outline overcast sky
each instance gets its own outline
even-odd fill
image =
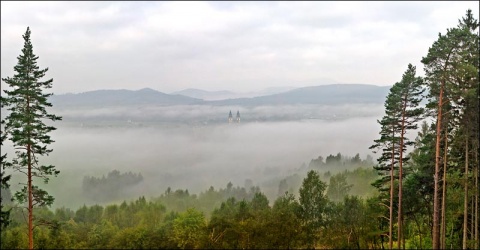
[[[49,67],[47,77],[54,79],[53,92],[57,94],[71,92],[75,93],[98,89],[137,89],[148,87],[167,93],[188,88],[211,90],[253,91],[276,86],[291,86],[298,87],[336,82],[390,85],[399,81],[409,62],[417,66],[417,71],[423,76],[423,68],[420,61],[440,32],[444,34],[447,28],[455,27],[468,8],[473,9],[474,17],[478,19],[479,1],[461,2],[361,2],[173,2],[24,2],[7,2],[1,1],[1,77],[13,76],[13,68],[23,46],[23,35],[28,25],[31,29],[34,53],[39,56],[39,67]]]

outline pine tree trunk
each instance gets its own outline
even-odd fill
[[[445,129],[445,136],[444,141],[445,139],[444,154],[443,175],[442,190],[442,194],[441,223],[441,235],[440,246],[441,250],[446,248],[446,182],[447,156],[448,142],[447,133],[447,129]]]
[[[393,140],[392,153],[392,158],[390,176],[391,177],[390,182],[390,205],[389,210],[390,208],[389,225],[389,248],[393,250],[393,204],[394,184],[394,172],[395,152],[395,143]],[[392,128],[393,134],[394,136],[394,131]]]
[[[471,209],[470,218],[471,216],[470,223],[470,239],[474,239],[474,214],[473,210],[474,206],[474,197],[471,197],[471,203],[470,207]]]
[[[32,151],[30,141],[30,133],[28,133],[27,155],[27,161],[28,159],[27,165],[28,169],[27,173],[28,204],[28,229],[29,245],[29,249],[33,249],[33,200],[32,179]],[[26,107],[27,111],[27,115],[30,115],[30,100],[31,99],[27,98],[27,103]],[[28,125],[30,125],[30,122],[28,122]]]
[[[478,164],[478,147],[475,151],[476,166],[475,167],[475,204],[474,208],[475,208],[475,233],[474,237],[475,239],[475,249],[479,249],[479,245],[478,224],[478,201],[479,192],[478,179],[478,169],[479,171]]]
[[[467,132],[465,150],[465,171],[464,175],[465,180],[464,187],[464,206],[463,235],[462,248],[467,250],[467,244],[468,216],[468,130]]]
[[[393,165],[392,163],[391,172],[391,178],[390,197],[390,209],[389,233],[389,245],[390,249],[393,249],[393,202],[394,184]]]
[[[474,152],[475,175],[475,249],[479,249],[479,242],[480,240],[478,232],[479,232],[479,223],[478,225],[479,220],[478,216],[479,206],[478,208],[479,202],[478,197],[480,188],[478,184],[479,176],[479,155],[478,157],[479,149],[479,140],[474,140],[474,148],[473,152]],[[477,97],[479,97],[476,108],[476,112],[474,112],[475,116],[475,124],[475,130],[476,134],[475,138],[479,138],[480,137],[479,130],[480,129],[479,125],[480,121],[479,122],[480,92],[480,88],[478,85],[477,88]]]
[[[389,237],[390,235],[388,242],[390,249],[393,249],[393,188],[394,180],[393,176],[394,173],[393,168],[395,164],[395,142],[393,142],[392,149],[392,165],[390,169],[390,212],[389,231]],[[395,135],[395,133],[393,129],[392,130],[392,135]]]
[[[441,84],[439,97],[438,104],[437,123],[436,130],[436,140],[435,161],[434,184],[434,207],[433,218],[432,241],[432,249],[439,249],[440,242],[439,239],[440,234],[439,229],[439,199],[438,195],[439,191],[439,183],[438,185],[439,178],[440,144],[441,127],[442,115],[443,93],[444,86],[446,81],[443,79]]]
[[[405,130],[405,119],[406,119],[405,115],[406,103],[407,101],[405,96],[403,103],[402,118],[400,142],[399,171],[399,176],[398,205],[398,236],[397,234],[398,240],[398,248],[401,249],[402,247],[402,232],[403,228],[402,221],[403,216],[402,215],[402,181],[403,175],[402,177],[403,171],[403,155],[404,139],[403,141]]]
[[[31,162],[31,150],[30,145],[27,145],[28,163],[28,227],[29,245],[29,249],[33,249],[33,202],[32,187],[32,183]]]
[[[479,148],[479,140],[477,140],[479,137],[479,112],[480,100],[479,98],[476,108],[474,105],[474,110],[476,110],[474,117],[475,138],[478,138],[473,140],[473,154],[474,176],[475,180],[474,184],[475,188],[475,198],[474,209],[475,219],[471,222],[474,223],[474,237],[475,241],[474,245],[475,249],[479,249],[479,237],[478,233],[479,229],[478,220],[479,220],[478,215],[479,207],[478,209],[479,202],[478,198],[479,194],[478,176],[479,166],[479,160],[478,156]],[[480,97],[479,92],[480,88],[477,86],[477,97]]]

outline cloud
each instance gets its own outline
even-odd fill
[[[446,28],[454,27],[469,7],[478,19],[478,2],[454,2],[223,2],[6,2],[2,2],[1,19],[2,78],[11,74],[23,42],[21,37],[27,25],[31,27],[35,54],[40,55],[39,67],[50,67],[47,77],[54,77],[53,89],[56,93],[79,92],[97,89],[134,89],[149,87],[166,92],[192,87],[210,90],[230,89],[236,91],[248,91],[281,85],[323,84],[320,79],[329,78],[344,82],[388,85],[397,82],[408,62],[420,66],[421,57],[426,54],[430,45],[436,40],[438,32],[445,32]]]

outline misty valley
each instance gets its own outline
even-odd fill
[[[318,171],[320,180],[328,183],[337,182],[338,188],[327,188],[328,197],[336,201],[342,201],[344,196],[349,195],[367,198],[376,194],[376,190],[369,184],[379,176],[372,168],[374,154],[366,147],[375,137],[379,127],[376,121],[382,114],[383,108],[379,103],[353,103],[339,105],[307,104],[256,106],[152,105],[97,107],[54,107],[54,112],[64,118],[52,134],[54,151],[48,156],[49,163],[62,167],[60,176],[50,179],[48,184],[37,183],[41,187],[47,189],[56,201],[51,205],[52,213],[37,216],[59,222],[64,219],[57,218],[59,212],[76,222],[85,211],[84,220],[99,224],[102,216],[95,222],[90,219],[90,209],[112,209],[118,205],[140,200],[152,202],[162,207],[165,218],[169,212],[188,213],[193,207],[209,218],[214,210],[220,208],[224,202],[251,202],[261,193],[267,206],[273,206],[275,201],[283,197],[296,196],[308,171],[313,170]],[[21,189],[22,175],[13,172],[9,191]],[[241,119],[229,121],[228,114],[238,112]],[[13,221],[21,220],[19,211],[13,210]],[[6,141],[4,153],[15,154]],[[164,248],[176,247],[175,243],[165,243]],[[12,193],[3,190],[4,197],[11,197]],[[142,248],[142,245],[128,245],[132,248]],[[117,248],[118,246],[106,244],[101,246]],[[188,242],[184,247],[196,247]]]
[[[55,111],[64,118],[52,134],[54,151],[48,157],[50,163],[62,167],[61,174],[44,186],[57,198],[52,207],[78,207],[82,205],[104,204],[136,198],[140,196],[151,197],[157,196],[169,187],[173,189],[188,189],[191,194],[198,194],[212,186],[217,189],[225,187],[228,182],[243,187],[248,180],[265,192],[270,200],[276,198],[279,181],[295,173],[303,177],[311,160],[340,153],[347,157],[354,157],[358,152],[364,160],[369,155],[376,157],[366,146],[375,138],[378,127],[376,120],[381,116],[382,106],[377,104],[326,106],[298,105],[294,106],[264,106],[249,108],[234,106],[219,107],[187,106],[173,106],[136,108],[122,107],[76,111],[69,109]],[[113,194],[111,199],[94,200],[82,191],[83,177],[101,178],[116,170],[123,173],[131,172],[143,176],[142,180],[121,190],[123,195]],[[322,173],[336,173],[354,168],[347,168],[341,165],[318,168]],[[228,112],[240,110],[241,122],[228,124]],[[23,178],[19,175],[13,175],[12,189],[16,188],[16,177]],[[107,198],[109,189],[105,189],[103,196]],[[293,186],[295,193],[299,187]],[[311,119],[314,115],[320,118]]]
[[[54,151],[48,156],[49,163],[62,167],[61,174],[45,185],[41,183],[36,184],[48,190],[55,200],[51,207],[53,213],[38,216],[60,221],[57,212],[77,222],[83,215],[85,222],[98,223],[102,222],[101,210],[112,209],[117,205],[144,200],[163,207],[161,218],[168,216],[168,212],[187,213],[191,207],[201,212],[208,218],[226,202],[252,202],[258,194],[264,195],[265,205],[272,206],[277,199],[291,195],[297,196],[303,180],[310,170],[318,171],[320,180],[327,183],[338,180],[338,188],[327,188],[328,197],[336,201],[342,201],[344,196],[351,195],[367,198],[376,194],[375,188],[369,184],[379,176],[372,168],[374,155],[366,146],[375,138],[378,128],[377,119],[381,116],[382,108],[380,104],[351,104],[330,106],[316,105],[243,107],[239,106],[216,107],[212,106],[148,106],[140,108],[123,107],[75,110],[71,108],[55,111],[64,118],[52,134]],[[13,173],[10,190],[19,190],[23,176]],[[240,110],[241,122],[228,122],[229,110],[235,111]],[[98,209],[95,216],[101,216],[92,221],[91,209]],[[177,247],[175,243],[165,243],[164,248]],[[141,248],[147,245],[133,245],[129,244],[129,248]],[[22,215],[15,212],[11,215],[16,220]],[[187,248],[196,247],[189,243],[185,243]],[[104,247],[119,248],[105,243]],[[5,151],[8,155],[14,152]]]

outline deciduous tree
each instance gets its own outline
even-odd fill
[[[326,197],[325,192],[327,185],[321,181],[317,171],[312,170],[307,173],[307,177],[303,181],[302,185],[299,191],[300,217],[302,221],[302,225],[306,234],[306,243],[308,247],[315,247],[316,241],[319,231],[325,224],[325,213],[327,206],[328,200]]]

